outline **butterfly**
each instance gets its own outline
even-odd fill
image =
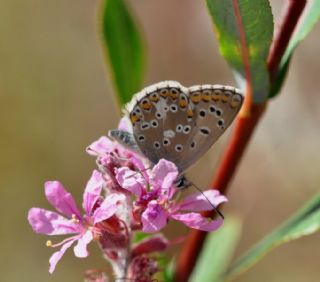
[[[130,133],[118,130],[110,130],[109,136],[126,146],[131,148],[139,152],[149,160],[152,164],[156,164],[162,158],[172,162],[177,166],[180,176],[177,187],[183,187],[188,186],[187,180],[183,175],[185,171],[197,161],[218,139],[222,135],[232,122],[239,111],[244,100],[240,90],[230,86],[216,85],[199,85],[188,87],[182,86],[179,82],[173,81],[164,81],[152,85],[145,88],[140,92],[134,95],[130,103],[126,104],[125,111],[132,123],[133,133]]]

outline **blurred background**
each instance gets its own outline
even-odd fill
[[[113,90],[105,66],[97,26],[97,13],[98,1],[72,0],[41,1],[37,0],[1,0],[0,5],[0,194],[1,205],[0,254],[1,281],[83,281],[83,271],[88,268],[105,268],[105,263],[95,245],[90,246],[91,256],[86,259],[76,259],[71,250],[64,256],[53,275],[48,274],[48,259],[54,250],[44,247],[48,237],[34,234],[27,222],[27,210],[34,206],[50,208],[43,194],[43,183],[47,180],[60,180],[81,204],[82,191],[95,165],[94,159],[85,153],[85,147],[116,126],[120,117],[113,95]],[[225,207],[225,216],[237,215],[243,222],[243,232],[235,256],[240,254],[292,214],[319,190],[320,180],[319,126],[320,122],[319,76],[320,70],[319,50],[320,42],[319,24],[296,50],[287,81],[281,95],[272,102],[255,135],[229,190],[230,201]],[[148,62],[145,85],[168,79],[177,80],[186,86],[205,83],[234,85],[233,76],[227,64],[219,54],[210,19],[203,1],[186,0],[138,1],[131,0],[130,4],[143,31],[148,52]],[[320,254],[319,233],[279,247],[236,281],[240,282],[273,281],[301,281],[314,282],[319,281],[319,268]],[[226,135],[189,171],[189,178],[201,187],[207,188],[228,136]],[[177,229],[182,235],[186,230],[179,224],[171,225],[165,230],[170,237]],[[281,15],[281,6],[285,1],[275,1],[271,2],[275,18]]]

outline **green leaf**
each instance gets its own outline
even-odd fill
[[[144,57],[144,50],[139,31],[133,19],[125,1],[121,0],[105,0],[102,9],[102,29],[103,43],[108,64],[114,85],[116,89],[118,100],[122,105],[131,100],[132,95],[141,89],[144,67],[145,58]]]
[[[138,231],[134,233],[132,241],[134,242],[132,243],[137,243],[149,237],[151,237],[151,234],[146,233]]]
[[[251,84],[254,102],[261,103],[267,99],[269,92],[269,75],[266,62],[273,35],[273,18],[270,6],[268,0],[206,0],[208,8],[214,24],[218,40],[221,53],[236,73],[236,78],[240,80],[240,88],[246,79]]]
[[[308,203],[290,219],[284,223],[281,227],[277,229],[267,236],[255,246],[251,248],[248,252],[235,262],[228,270],[225,275],[226,279],[231,279],[247,270],[247,269],[251,267],[270,251],[277,246],[290,241],[313,233],[320,229],[320,192]]]
[[[190,279],[190,282],[214,281],[216,282],[221,281],[221,275],[226,269],[233,253],[239,238],[240,232],[240,225],[239,221],[233,218],[227,218],[222,228],[215,232],[210,234],[207,238],[204,246],[201,253]]]
[[[163,278],[164,282],[173,282],[174,280],[174,272],[176,261],[175,259],[171,259],[171,261],[164,267],[163,274],[162,280]]]
[[[279,68],[278,74],[269,96],[271,98],[277,95],[281,89],[283,83],[287,73],[289,63],[295,49],[298,45],[308,34],[312,29],[315,24],[319,21],[320,17],[320,6],[318,0],[314,0],[312,1],[308,1],[304,12],[298,26],[296,31],[290,41],[285,53],[282,58]]]

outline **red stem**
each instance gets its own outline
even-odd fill
[[[235,127],[229,142],[224,152],[216,173],[212,181],[212,187],[218,189],[223,193],[225,193],[232,178],[243,155],[253,133],[260,119],[266,108],[266,103],[262,104],[251,104],[248,108],[250,115],[241,115],[237,118]],[[306,4],[306,0],[289,0],[286,8],[286,12],[279,30],[275,37],[269,52],[268,62],[268,66],[271,82],[273,82],[276,77],[281,59],[288,45],[289,41]],[[207,234],[208,233],[197,230],[191,230],[178,258],[176,267],[175,278],[175,282],[183,282],[187,281],[193,269]],[[213,211],[205,214],[207,216],[214,216]],[[246,90],[250,92],[250,84]]]

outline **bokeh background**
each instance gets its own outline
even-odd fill
[[[1,225],[0,232],[0,281],[82,281],[83,271],[87,268],[104,268],[105,264],[96,246],[90,246],[91,256],[87,259],[76,259],[70,250],[58,265],[54,275],[48,274],[48,260],[53,250],[45,247],[47,237],[34,234],[27,222],[27,210],[33,206],[49,207],[43,192],[43,183],[47,180],[60,180],[75,196],[79,203],[84,186],[95,165],[94,159],[86,154],[84,150],[87,145],[116,126],[120,116],[113,95],[113,90],[106,70],[97,27],[97,1],[77,0],[42,1],[38,0],[1,0],[0,5],[0,202]],[[319,126],[320,121],[319,76],[320,70],[319,49],[320,43],[319,24],[295,52],[288,78],[280,96],[272,102],[255,135],[229,190],[230,203],[225,206],[225,216],[237,215],[243,222],[243,231],[235,256],[241,253],[288,217],[319,190],[320,180]],[[203,1],[186,0],[138,1],[131,0],[130,4],[143,31],[148,52],[148,62],[145,85],[168,79],[178,80],[185,86],[202,83],[235,84],[231,71],[225,61],[220,56],[210,20]],[[319,281],[320,242],[317,234],[293,242],[276,249],[249,271],[235,281],[241,282],[271,281],[312,282]],[[189,176],[199,187],[207,187],[227,138],[227,134],[189,171]],[[280,7],[285,1],[272,2],[274,17],[281,16]],[[181,233],[186,231],[177,223],[166,230],[170,237],[176,227]]]

